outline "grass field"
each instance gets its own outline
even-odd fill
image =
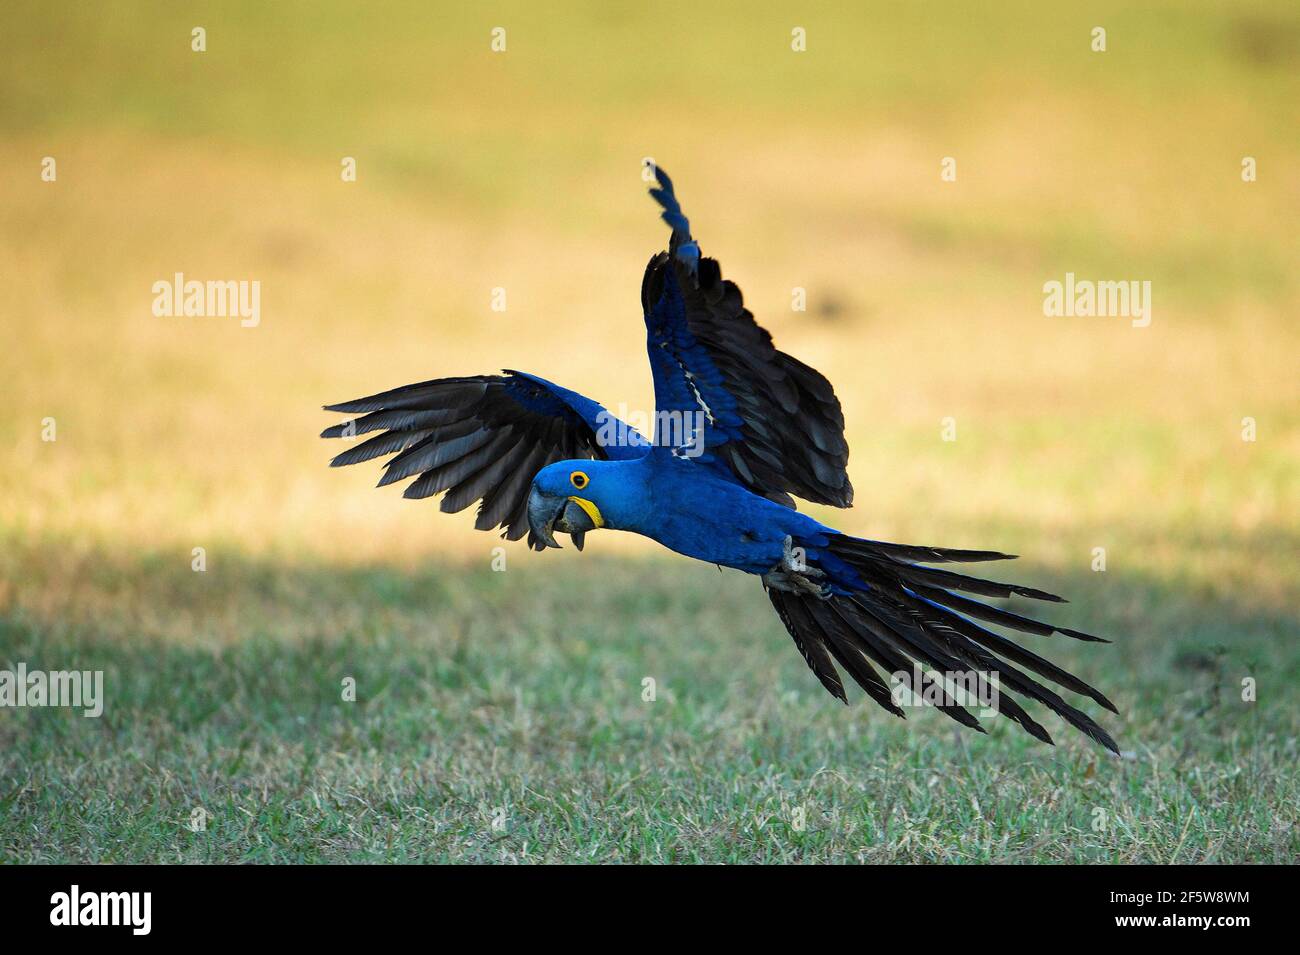
[[[0,667],[104,670],[107,704],[99,720],[61,709],[0,709],[0,861],[589,861],[1291,862],[1300,857],[1300,334],[1299,15],[1292,4],[994,4],[785,9],[777,5],[393,7],[382,16],[331,4],[12,4],[0,9],[0,383]],[[845,709],[818,687],[754,581],[674,558],[621,534],[591,534],[584,555],[506,548],[506,571],[492,570],[497,539],[375,483],[377,468],[330,471],[321,404],[424,378],[521,367],[631,410],[651,406],[637,293],[645,260],[667,240],[640,177],[646,155],[671,171],[699,236],[782,347],[827,373],[845,404],[857,507],[816,516],[862,536],[1023,554],[1008,576],[1070,596],[1055,620],[1115,638],[1111,646],[1028,640],[1112,696],[1123,716],[1102,718],[1126,755],[1116,760],[1052,719],[1053,749],[998,724],[979,737],[928,711],[900,722],[859,699]],[[153,316],[151,284],[174,275],[262,282],[262,322]],[[1043,316],[1044,282],[1080,278],[1152,281],[1152,320]],[[1107,27],[1107,52],[1088,49],[1093,26]],[[793,27],[807,28],[807,52],[789,49]],[[342,157],[357,159],[357,182],[340,180]],[[957,181],[940,180],[942,157],[957,159]],[[791,310],[792,288],[807,288],[808,311]],[[496,25],[507,28],[507,51],[488,48]],[[191,28],[202,25],[208,51],[191,51]]]

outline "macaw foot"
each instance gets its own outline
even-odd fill
[[[803,549],[794,547],[792,537],[788,535],[784,538],[782,561],[761,577],[764,585],[769,588],[792,593],[806,594],[824,598],[829,596],[829,588],[826,584],[819,582],[825,578],[825,572],[807,564]]]

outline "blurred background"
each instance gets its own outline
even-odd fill
[[[786,741],[848,725],[903,752],[918,733],[952,745],[937,716],[907,730],[825,700],[753,583],[667,559],[639,540],[595,534],[582,558],[508,545],[509,573],[490,572],[494,537],[376,483],[378,464],[331,471],[320,405],[427,378],[521,368],[629,410],[653,407],[638,294],[644,263],[668,241],[641,174],[647,156],[671,173],[698,237],[779,344],[833,381],[847,417],[856,508],[816,516],[861,536],[1020,553],[1019,578],[1069,589],[1067,622],[1123,637],[1115,646],[1066,657],[1124,697],[1121,747],[1139,752],[1183,718],[1206,763],[1224,768],[1264,738],[1277,787],[1295,753],[1300,520],[1300,178],[1300,13],[1292,2],[813,4],[53,3],[9,0],[0,12],[0,388],[0,661],[85,659],[118,675],[120,724],[89,728],[51,714],[0,714],[9,782],[40,778],[53,795],[18,798],[10,819],[65,819],[64,838],[45,832],[52,857],[114,858],[113,819],[146,792],[178,814],[196,798],[122,764],[84,813],[58,802],[59,752],[72,740],[110,765],[152,725],[152,744],[190,768],[212,758],[209,803],[293,770],[316,780],[309,729],[256,673],[319,674],[317,734],[340,733],[334,665],[374,669],[372,742],[408,718],[409,734],[379,747],[414,765],[437,749],[449,779],[471,764],[465,719],[429,726],[428,712],[532,712],[533,726],[607,706],[641,714],[640,674],[677,672],[678,697],[727,700]],[[261,281],[261,321],[153,316],[153,282],[185,278]],[[1043,316],[1043,284],[1065,277],[1152,282],[1152,319]],[[1269,687],[1264,728],[1203,709],[1251,673]],[[587,723],[560,757],[515,747],[534,769],[572,782]],[[1064,858],[1123,853],[1081,820]],[[755,700],[773,684],[798,695],[795,713],[767,714]],[[842,751],[789,743],[816,766],[868,746],[837,736]],[[15,858],[41,858],[28,828],[5,843]],[[688,748],[709,736],[694,709],[679,727]],[[1212,825],[1189,850],[1214,859]],[[240,859],[257,843],[245,832],[227,851]],[[192,572],[192,548],[204,547],[208,570]],[[84,850],[91,815],[107,828]],[[793,288],[807,289],[807,311],[791,309]],[[43,157],[56,159],[57,180],[42,181]],[[344,156],[356,159],[356,182],[341,179]],[[1279,789],[1251,804],[1265,816]]]

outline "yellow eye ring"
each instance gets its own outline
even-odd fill
[[[581,490],[585,488],[589,483],[589,478],[587,474],[581,471],[575,471],[570,474],[570,482],[576,489]]]

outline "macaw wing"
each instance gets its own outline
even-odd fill
[[[656,168],[660,188],[650,190],[664,210],[662,217],[673,229],[669,250],[651,258],[642,283],[642,302],[647,328],[647,345],[656,391],[656,444],[675,446],[702,443],[701,461],[715,466],[757,493],[793,507],[790,496],[846,508],[852,502],[853,490],[846,472],[848,453],[840,404],[829,381],[817,371],[773,346],[770,334],[756,323],[735,283],[723,279],[717,261],[702,257],[666,173]]]
[[[406,498],[424,498],[445,491],[440,510],[453,514],[480,500],[475,527],[482,530],[505,528],[503,536],[516,541],[527,531],[526,506],[530,485],[536,472],[554,461],[582,458],[621,459],[645,454],[649,441],[593,401],[535,376],[507,370],[504,375],[446,378],[409,385],[364,398],[326,406],[325,410],[362,415],[322,431],[324,438],[352,437],[381,432],[332,458],[331,466],[345,466],[390,454],[379,487],[416,476],[404,492]]]

